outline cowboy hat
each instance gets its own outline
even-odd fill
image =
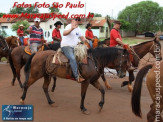
[[[58,20],[55,24],[54,22],[54,26],[60,25],[64,25],[59,21]]]
[[[22,24],[20,24],[19,27],[24,27],[24,25]]]

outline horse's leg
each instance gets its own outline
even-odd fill
[[[24,103],[25,97],[26,99],[26,94],[28,89],[32,84],[38,80],[38,79],[35,78],[35,79],[31,77],[30,77],[28,81],[24,83],[24,87],[22,96],[21,97],[20,103]]]
[[[17,67],[16,70],[17,79],[21,88],[23,88],[23,86],[20,79],[20,72],[21,68],[19,67]]]
[[[148,112],[147,117],[148,122],[154,122],[155,118],[155,104],[153,102],[150,106],[151,108],[152,109]]]
[[[54,103],[51,99],[48,92],[48,88],[50,83],[50,78],[47,74],[45,77],[44,75],[44,80],[43,89],[49,104],[53,104]]]
[[[102,109],[104,104],[104,99],[105,91],[103,87],[101,85],[98,80],[91,83],[91,84],[101,92],[101,101],[99,103],[99,108],[100,106],[99,111],[99,113]]]
[[[129,72],[129,77],[128,88],[129,92],[132,92],[133,90],[132,83],[135,79],[134,73],[133,72],[135,71],[132,70],[130,71]]]
[[[88,81],[85,81],[81,83],[81,102],[80,107],[81,111],[85,114],[89,114],[89,113],[85,107],[84,104],[85,97],[86,93],[89,83]]]
[[[129,72],[129,81],[126,81],[122,82],[121,87],[128,85],[128,89],[131,93],[133,90],[133,88],[131,84],[132,84],[132,83],[135,79],[134,73],[133,72],[135,71],[132,70],[127,72]]]
[[[52,90],[50,91],[54,92],[56,85],[56,77],[53,77],[54,82],[53,83]]]
[[[108,83],[105,78],[104,73],[101,75],[101,77],[104,82],[107,89],[111,90],[112,88],[110,84],[109,85],[109,81]]]

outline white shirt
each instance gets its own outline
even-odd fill
[[[81,29],[78,27],[76,28],[67,35],[65,36],[63,36],[63,38],[61,42],[61,47],[68,46],[73,47],[77,45],[80,40],[79,36],[80,38],[82,36]],[[71,28],[71,24],[68,24],[65,28],[65,30],[69,30]]]

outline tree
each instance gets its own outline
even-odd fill
[[[7,37],[8,36],[6,32],[4,30],[0,30],[0,35],[4,37]]]
[[[155,32],[159,30],[163,30],[163,8],[159,6],[159,4],[155,2],[149,1],[143,1],[138,3],[127,7],[119,13],[118,18],[129,22],[130,24],[129,30],[134,31],[136,35],[138,32],[141,33],[148,31],[150,31]]]
[[[11,8],[9,13],[12,14],[18,14],[25,13],[25,8],[21,7],[20,8],[14,7],[15,8]]]
[[[102,17],[102,15],[97,13],[91,13],[93,12],[89,13],[94,15],[94,17]]]
[[[4,16],[2,15],[6,13],[0,13],[0,17]]]
[[[28,8],[26,8],[25,13],[39,13],[39,10],[36,6],[35,9],[33,4],[32,7]]]
[[[23,24],[25,33],[28,33],[26,31],[30,25],[28,21],[24,20],[25,21],[18,21],[14,24],[12,26],[12,31],[17,31],[17,29],[18,29],[20,24]]]
[[[121,29],[125,31],[129,31],[130,29],[131,24],[127,21],[121,19],[120,21],[121,23]]]
[[[25,8],[21,7],[17,8],[18,7],[11,8],[9,13],[11,14],[15,14],[28,13],[39,13],[39,9],[35,7],[34,9],[34,5],[33,5],[29,8]]]
[[[49,8],[50,13],[57,12],[61,11],[59,9],[59,8],[52,7],[54,8],[50,7]]]

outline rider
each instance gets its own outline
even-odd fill
[[[86,40],[82,34],[81,30],[78,26],[79,22],[80,22],[80,18],[78,17],[76,18],[74,18],[71,22],[71,23],[66,26],[64,31],[63,34],[63,40],[61,42],[61,48],[67,58],[69,59],[71,68],[72,68],[73,74],[75,78],[76,81],[80,83],[81,82],[85,80],[80,76],[79,76],[78,72],[78,68],[76,60],[74,54],[74,48],[78,43],[78,41],[79,43],[81,38],[81,41],[84,41],[82,42],[86,41]]]
[[[85,38],[89,40],[89,44],[91,48],[93,48],[93,44],[94,38],[98,38],[97,37],[93,35],[93,31],[91,30],[92,24],[88,23],[86,27],[87,30],[86,30],[85,34]]]
[[[32,53],[39,51],[38,50],[37,48],[42,45],[42,44],[44,40],[43,34],[43,30],[40,26],[40,19],[39,18],[35,18],[34,21],[34,25],[30,26],[28,30],[27,30],[30,34],[30,48]]]
[[[21,42],[21,45],[24,45],[24,35],[25,37],[24,31],[24,27],[22,23],[20,26],[19,24],[19,27],[17,31],[17,35],[18,35]]]
[[[119,30],[121,26],[121,22],[119,21],[114,21],[114,25],[110,33],[110,47],[118,47],[123,48],[128,50],[130,54],[130,60],[131,62],[133,60],[133,56],[131,55],[131,51],[128,44],[126,44],[122,42],[122,38],[120,34]],[[132,63],[130,69],[130,70],[134,70],[135,69],[132,65]]]
[[[60,32],[60,30],[58,30],[62,27],[60,26],[63,25],[60,21],[58,21],[54,24],[55,28],[52,33],[53,44],[54,43],[56,43],[61,42],[62,38]]]
[[[110,47],[118,47],[119,46],[124,47],[128,47],[128,44],[126,44],[122,42],[122,38],[120,34],[119,30],[121,26],[121,25],[120,21],[114,21],[114,25],[110,33]]]

